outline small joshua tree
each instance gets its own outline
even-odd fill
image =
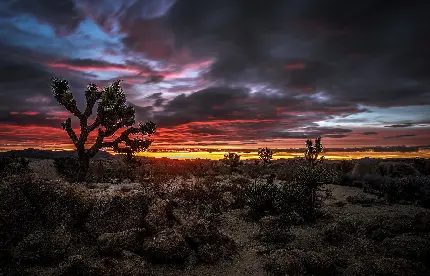
[[[70,89],[67,81],[59,78],[53,78],[51,86],[54,98],[68,111],[80,120],[80,131],[79,138],[72,128],[71,117],[62,123],[62,127],[67,133],[77,150],[79,163],[79,168],[77,174],[76,180],[80,182],[84,181],[88,171],[90,159],[102,148],[113,148],[114,152],[125,154],[131,158],[134,153],[147,150],[154,140],[141,137],[137,137],[131,138],[130,135],[151,135],[155,133],[156,127],[155,123],[149,121],[145,123],[139,123],[139,127],[132,127],[135,123],[135,109],[126,103],[126,99],[125,94],[122,89],[120,80],[115,81],[110,85],[101,90],[94,84],[89,84],[85,92],[86,104],[85,112],[80,111]],[[84,146],[90,133],[98,128],[98,134],[95,143],[88,149]],[[88,124],[89,118],[92,114],[96,102],[98,105],[96,119],[90,124]],[[105,141],[104,138],[110,138],[118,131],[123,128],[127,128],[120,135],[110,141]]]
[[[226,154],[225,153],[223,160],[230,168],[230,173],[236,171],[240,164],[240,155],[236,154],[238,153],[231,152]]]
[[[264,165],[272,163],[271,162],[273,154],[273,151],[266,147],[261,149],[258,152],[259,157],[263,162]]]
[[[318,159],[320,153],[321,154],[323,150],[323,147],[321,141],[321,137],[317,137],[315,140],[315,144],[313,144],[312,140],[309,139],[306,141],[305,158],[308,162],[310,167],[314,167],[318,164],[322,163],[324,159],[324,156],[320,157],[320,159]]]
[[[309,204],[305,207],[309,210],[305,212],[308,214],[306,215],[313,216],[317,207],[317,201],[316,194],[317,190],[320,190],[321,185],[329,183],[331,180],[332,176],[330,172],[321,166],[317,166],[323,163],[324,157],[319,157],[323,150],[323,147],[321,141],[321,137],[315,138],[315,143],[311,140],[308,139],[305,144],[306,146],[304,153],[305,160],[307,161],[308,165],[299,167],[294,176],[294,180],[295,182],[306,186],[304,187],[309,195]]]

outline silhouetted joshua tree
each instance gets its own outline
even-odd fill
[[[324,159],[324,156],[320,157],[320,159],[318,159],[319,155],[323,151],[323,147],[321,141],[321,137],[317,137],[315,140],[315,145],[312,140],[309,139],[306,141],[305,158],[308,162],[310,167],[314,167],[318,164],[322,163]]]
[[[270,164],[272,159],[273,151],[266,147],[261,149],[258,152],[259,157],[263,162],[264,165],[269,164]]]
[[[72,128],[71,117],[62,123],[62,127],[67,133],[77,150],[79,162],[79,171],[78,169],[76,180],[80,182],[84,181],[88,171],[90,159],[102,148],[112,148],[115,152],[125,154],[131,158],[134,153],[147,150],[154,140],[141,137],[136,137],[130,138],[130,135],[151,135],[155,133],[156,127],[155,123],[150,121],[143,123],[139,123],[139,127],[132,127],[135,123],[135,109],[126,103],[126,98],[121,85],[121,80],[115,81],[110,85],[101,90],[96,84],[89,84],[85,92],[86,106],[84,113],[80,111],[70,89],[67,81],[59,78],[53,78],[51,83],[54,98],[67,110],[80,120],[80,131],[79,138]],[[86,149],[85,144],[90,133],[98,128],[98,134],[95,142],[90,148]],[[88,124],[89,117],[92,115],[93,109],[96,103],[98,103],[96,119],[90,124]],[[126,128],[120,135],[113,139],[112,136],[122,128]],[[104,141],[105,138],[112,138],[110,141]]]
[[[223,162],[229,166],[230,168],[230,173],[237,171],[238,168],[240,164],[240,155],[236,154],[238,153],[231,152],[224,155]]]

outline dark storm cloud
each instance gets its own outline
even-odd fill
[[[12,17],[19,15],[32,15],[39,21],[43,23],[47,23],[55,27],[57,35],[65,35],[76,29],[80,22],[85,18],[83,13],[77,5],[75,0],[16,0],[12,1],[9,1],[0,6],[2,11],[2,16]]]
[[[268,95],[261,93],[250,93],[249,89],[219,86],[205,89],[187,95],[182,94],[165,104],[163,112],[154,112],[152,119],[158,123],[160,127],[173,127],[183,125],[187,125],[187,132],[194,134],[200,133],[204,135],[225,135],[225,139],[234,137],[238,139],[287,138],[304,138],[331,135],[326,137],[338,138],[345,137],[353,130],[341,128],[318,127],[313,121],[329,118],[334,115],[339,115],[344,113],[357,112],[353,107],[336,108],[332,109],[326,107],[324,103],[310,102],[304,105],[302,101],[281,94],[275,95]],[[153,94],[149,98],[158,98],[160,94]],[[314,111],[304,116],[304,113],[310,110]],[[288,129],[301,129],[293,132]]]
[[[405,123],[403,124],[396,124],[385,126],[383,127],[396,128],[404,128],[413,126],[415,124],[409,123]]]
[[[402,135],[398,135],[388,136],[384,137],[384,139],[392,139],[401,138],[410,137],[414,137],[417,135],[415,134],[400,134]]]
[[[49,83],[52,76],[48,71],[41,66],[37,64],[27,62],[8,59],[1,55],[0,56],[0,98],[2,99],[0,103],[0,110],[15,111],[28,111],[29,108],[38,107],[30,102],[26,102],[26,99],[37,97],[51,99],[51,95]]]
[[[176,2],[167,15],[169,26],[173,31],[177,48],[189,48],[195,56],[206,56],[215,55],[217,59],[208,75],[209,78],[230,82],[267,82],[279,89],[283,87],[286,93],[298,93],[290,90],[298,90],[305,94],[316,90],[324,91],[339,101],[359,103],[378,106],[394,106],[430,104],[430,81],[427,77],[430,72],[430,41],[425,34],[430,31],[430,23],[426,12],[430,3],[426,1],[329,1],[288,1],[274,0],[269,3],[261,1],[230,0],[212,1],[183,0]]]
[[[19,114],[21,113],[16,114],[13,112],[4,112],[0,111],[0,124],[4,123],[6,124],[24,126],[39,126],[59,128],[61,127],[61,123],[65,120],[61,118],[57,118],[53,116],[48,114],[40,113],[35,112],[34,114],[24,112],[24,114]]]
[[[58,105],[53,98],[50,84],[52,78],[58,75],[39,62],[33,62],[27,59],[25,55],[22,58],[18,55],[11,54],[14,52],[4,52],[0,54],[0,99],[0,111],[7,112],[17,112],[36,111],[45,112],[62,108]],[[84,91],[88,81],[80,77],[72,76],[67,72],[59,76],[66,78],[69,82],[76,100],[81,108],[84,103]],[[40,57],[39,58],[44,59],[47,57]]]

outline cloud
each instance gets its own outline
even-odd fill
[[[36,1],[30,0],[16,0],[14,1],[8,1],[9,3],[1,6],[4,15],[11,17],[24,14],[33,16],[41,22],[49,24],[55,27],[57,35],[64,35],[68,34],[76,29],[81,21],[84,19],[84,14],[77,5],[77,1],[73,0],[63,0],[59,1],[55,0],[40,0]]]
[[[430,104],[430,50],[430,40],[421,34],[430,32],[429,18],[426,13],[429,4],[424,1],[411,3],[399,0],[362,1],[348,2],[337,0],[327,3],[315,0],[271,0],[270,4],[257,0],[221,0],[215,1],[175,0],[94,0],[88,1],[17,0],[0,3],[0,38],[6,38],[0,45],[0,120],[3,125],[20,125],[29,129],[35,125],[46,128],[54,127],[62,117],[49,114],[63,110],[53,99],[49,85],[51,76],[59,76],[68,80],[80,107],[84,105],[85,86],[92,81],[103,87],[116,79],[122,79],[127,98],[136,109],[137,120],[154,120],[160,128],[158,140],[163,146],[178,141],[193,143],[225,143],[248,144],[278,142],[322,136],[329,140],[348,141],[352,144],[378,142],[377,138],[387,137],[390,143],[401,143],[403,138],[412,143],[420,142],[428,131],[428,123],[423,112]],[[414,126],[415,138],[401,131]]]
[[[384,137],[384,139],[392,139],[401,138],[410,137],[414,137],[417,135],[415,134],[402,134],[398,135],[388,136]]]
[[[168,13],[167,19],[178,47],[187,47],[197,56],[215,55],[217,59],[207,77],[226,82],[258,82],[267,83],[277,89],[284,89],[286,93],[304,93],[308,90],[320,90],[342,102],[388,107],[393,106],[430,104],[429,90],[430,82],[424,72],[430,73],[430,68],[424,60],[430,58],[430,53],[426,48],[428,41],[417,30],[421,28],[430,31],[428,20],[423,11],[426,4],[411,4],[405,9],[405,1],[360,1],[351,6],[342,1],[334,1],[329,5],[316,1],[271,1],[270,6],[259,1],[227,0],[209,3],[193,0],[183,0],[175,3]]]

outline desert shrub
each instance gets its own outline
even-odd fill
[[[354,161],[350,160],[341,160],[337,165],[336,170],[343,174],[346,174],[350,172],[354,169],[355,163]]]
[[[54,165],[57,171],[65,180],[69,181],[73,181],[74,178],[75,180],[76,173],[79,167],[79,162],[78,158],[74,157],[60,157],[62,158],[58,158],[54,159]]]
[[[230,173],[237,172],[238,172],[238,169],[241,164],[240,157],[241,156],[236,153],[232,152],[225,154],[223,159],[222,160],[226,166],[228,166],[230,170]]]
[[[321,138],[319,137],[315,140],[315,144],[310,140],[306,141],[305,157],[303,161],[298,161],[294,162],[295,165],[292,169],[291,181],[286,181],[279,185],[273,184],[273,179],[269,178],[265,185],[257,184],[252,185],[248,191],[247,195],[250,212],[253,217],[268,214],[280,215],[285,217],[294,212],[306,220],[313,220],[318,215],[322,200],[321,193],[322,189],[322,185],[333,183],[335,176],[334,170],[322,164],[325,157],[318,157],[322,150]]]
[[[430,159],[418,158],[414,158],[413,163],[414,166],[421,174],[426,175],[430,175]]]
[[[293,181],[295,173],[299,167],[307,165],[306,164],[306,160],[302,158],[296,158],[287,161],[281,165],[283,166],[277,170],[277,179],[284,181],[289,183],[289,182]]]
[[[386,182],[388,178],[386,177],[374,174],[366,174],[363,178],[361,183],[363,184],[362,189],[363,187],[364,192],[375,193],[373,194],[378,194],[382,187],[384,182]]]
[[[410,177],[394,178],[390,178],[382,184],[381,188],[382,192],[386,195],[389,201],[396,202],[400,200],[413,201],[425,207],[430,207],[430,177],[414,176],[408,176]]]
[[[6,156],[0,158],[0,176],[3,177],[11,175],[15,175],[29,172],[29,160],[24,158],[19,158],[12,156]]]
[[[430,177],[426,176],[413,176],[397,177],[381,176],[369,174],[363,178],[364,184],[363,190],[369,193],[376,194],[380,196],[385,196],[389,202],[410,201],[415,202],[425,207],[430,207]]]
[[[375,168],[377,173],[383,176],[397,177],[401,177],[418,175],[420,174],[416,168],[410,164],[405,162],[393,162],[383,161],[385,162],[380,162]]]
[[[90,167],[88,172],[87,179],[90,182],[103,182],[122,181],[126,179],[133,180],[137,179],[136,173],[138,169],[139,171],[138,163],[133,163],[125,162],[121,160],[105,160],[95,160],[90,163]]]
[[[282,195],[280,187],[273,184],[268,183],[264,183],[254,182],[246,189],[245,196],[248,207],[250,208],[249,213],[251,219],[257,219],[257,220],[267,214],[275,214],[279,213],[278,203],[279,201],[279,197]]]

